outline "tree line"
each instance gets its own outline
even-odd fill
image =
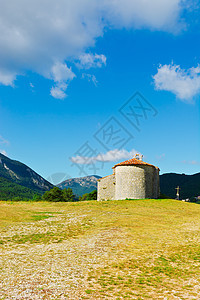
[[[43,195],[37,194],[33,194],[35,195],[31,198],[25,198],[20,196],[14,197],[11,199],[9,200],[16,201],[39,201],[58,202],[73,202],[80,201],[97,200],[97,191],[95,190],[89,193],[87,193],[79,197],[76,196],[73,192],[71,188],[69,188],[61,190],[60,188],[56,187],[55,187],[48,191],[46,191]]]

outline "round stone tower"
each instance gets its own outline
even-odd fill
[[[142,156],[136,155],[134,158],[117,164],[113,167],[115,176],[115,199],[123,200],[124,199],[137,199],[154,198],[158,198],[160,194],[159,181],[159,168],[147,163],[142,161]]]

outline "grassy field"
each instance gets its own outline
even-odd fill
[[[111,201],[101,202],[93,201],[76,203],[14,202],[0,202],[0,277],[0,299],[132,299],[200,299],[200,205],[172,200],[128,200],[126,201]]]

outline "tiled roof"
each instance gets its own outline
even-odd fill
[[[115,165],[114,165],[113,169],[114,168],[118,166],[134,165],[145,165],[152,166],[158,169],[159,169],[159,168],[151,164],[149,164],[139,159],[133,158],[132,159],[124,161],[124,162],[119,163]]]

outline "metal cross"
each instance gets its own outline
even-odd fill
[[[177,191],[176,195],[178,200],[179,200],[180,192],[179,194],[180,190],[180,187],[178,185],[177,188],[175,188]]]

